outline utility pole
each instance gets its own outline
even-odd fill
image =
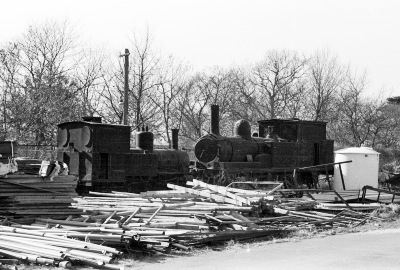
[[[128,125],[128,104],[129,86],[128,82],[129,76],[129,56],[130,54],[128,49],[125,49],[125,54],[121,55],[121,57],[124,56],[124,76],[125,74],[124,83],[124,92],[123,111],[123,123],[124,125]]]
[[[3,118],[4,124],[4,135],[3,140],[6,140],[7,136],[7,122],[6,107],[7,101],[6,103],[7,87],[4,92],[3,101],[4,105],[3,103],[4,108],[3,109],[3,114],[4,120]]]

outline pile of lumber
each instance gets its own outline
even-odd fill
[[[64,265],[80,263],[111,269],[121,268],[120,265],[113,264],[113,259],[122,252],[143,252],[152,254],[169,253],[173,250],[188,250],[197,245],[221,243],[230,240],[269,239],[283,236],[300,229],[321,230],[342,227],[355,227],[375,218],[363,211],[366,205],[359,212],[356,205],[346,203],[339,206],[329,205],[324,201],[324,207],[331,210],[321,209],[321,203],[308,197],[294,198],[282,196],[286,192],[278,192],[282,185],[277,186],[271,190],[249,190],[212,185],[196,180],[187,183],[187,187],[168,184],[169,190],[151,191],[139,193],[116,192],[108,193],[90,192],[89,196],[74,198],[70,209],[83,212],[79,217],[70,216],[66,219],[58,219],[52,216],[37,218],[29,226],[3,220],[3,224],[9,226],[0,226],[0,255],[39,263],[46,262],[52,265]],[[32,243],[19,252],[16,248],[20,246],[18,241],[27,241]],[[44,251],[34,253],[35,245],[43,245]],[[49,255],[46,250],[58,250]]]
[[[17,259],[23,262],[45,265],[57,266],[66,268],[70,268],[74,264],[84,264],[96,267],[100,267],[108,269],[120,269],[120,267],[109,263],[117,256],[122,253],[114,248],[87,242],[68,238],[63,235],[59,235],[56,233],[48,233],[44,230],[27,226],[28,229],[5,226],[0,226],[0,255],[8,258]]]
[[[77,196],[76,189],[77,182],[75,176],[56,176],[51,180],[37,175],[11,174],[4,178],[0,178],[0,215],[9,216],[16,218],[24,218],[41,216],[42,217],[54,217],[65,218],[71,215],[78,215],[83,212],[69,207],[73,201],[72,198]]]

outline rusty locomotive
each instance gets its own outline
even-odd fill
[[[259,134],[251,134],[250,123],[242,119],[235,124],[235,135],[230,137],[219,135],[219,106],[211,105],[211,132],[198,140],[194,148],[196,161],[190,161],[188,153],[178,149],[178,129],[172,130],[172,149],[154,149],[154,134],[146,130],[136,132],[136,147],[131,148],[131,126],[102,123],[100,117],[87,117],[80,121],[62,123],[58,125],[57,148],[57,160],[66,164],[69,169],[69,173],[78,176],[78,192],[84,194],[90,191],[105,191],[116,190],[134,192],[162,189],[166,189],[166,183],[174,183],[183,185],[194,177],[216,184],[226,185],[234,181],[246,179],[255,181],[270,180],[284,182],[287,188],[298,187],[293,181],[293,171],[297,168],[333,163],[333,140],[326,139],[326,122],[302,121],[295,119],[274,119],[258,121]],[[312,169],[299,171],[299,184],[305,184],[309,187],[313,186],[319,174],[332,174],[333,167],[317,167]]]
[[[179,184],[183,184],[191,178],[189,170],[189,157],[186,152],[178,150],[178,129],[172,129],[172,149],[154,149],[154,135],[150,131],[142,129],[136,133],[136,147],[131,148],[130,144],[131,138],[131,126],[108,124],[102,123],[100,117],[84,117],[82,121],[66,122],[58,125],[57,148],[57,160],[68,165],[69,173],[78,176],[78,193],[85,194],[89,191],[122,191],[137,192],[151,190],[164,189],[167,182],[173,182]]]
[[[303,121],[296,119],[274,119],[258,121],[259,127],[258,133],[252,134],[249,122],[241,120],[235,124],[234,136],[229,137],[220,135],[219,128],[219,109],[218,105],[211,105],[211,132],[198,140],[195,146],[195,155],[198,161],[198,165],[196,170],[197,178],[202,178],[209,182],[225,185],[240,179],[250,179],[258,181],[279,181],[285,183],[286,188],[297,188],[303,185],[308,188],[316,186],[320,174],[328,175],[332,173],[333,166],[321,166],[333,162],[333,153],[334,141],[326,139],[326,122],[310,121]],[[298,175],[294,180],[293,171],[300,168]],[[308,169],[304,167],[313,167]]]

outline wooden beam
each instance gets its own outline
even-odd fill
[[[187,193],[205,197],[211,199],[222,202],[225,202],[240,206],[242,205],[242,203],[236,200],[229,198],[224,197],[219,195],[213,194],[207,191],[196,190],[189,188],[187,188],[172,184],[167,184],[167,187],[172,189]]]

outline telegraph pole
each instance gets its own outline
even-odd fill
[[[121,58],[123,55],[125,60],[124,63],[124,76],[125,74],[124,83],[124,92],[123,111],[123,123],[124,125],[128,125],[128,104],[129,86],[128,82],[129,76],[129,56],[130,54],[128,49],[125,49],[125,54],[121,55]]]

